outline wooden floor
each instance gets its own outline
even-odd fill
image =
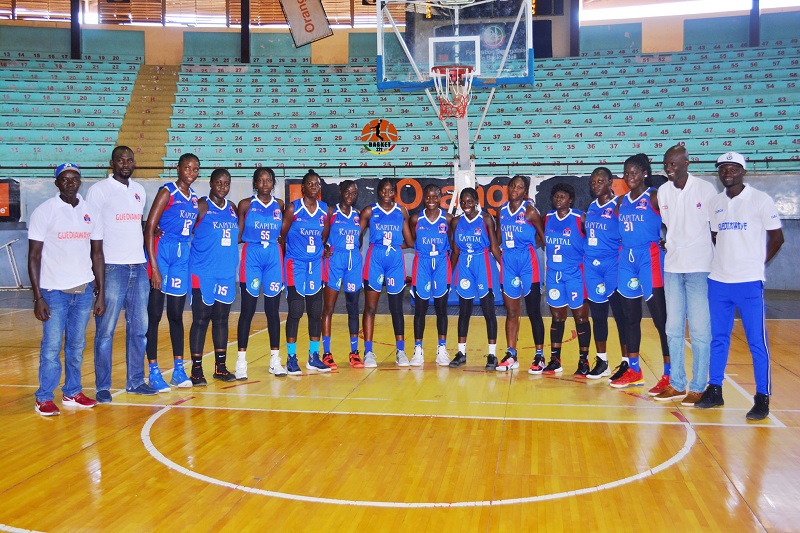
[[[0,440],[6,457],[0,466],[0,530],[79,531],[689,531],[800,531],[800,364],[797,359],[800,331],[798,320],[769,320],[774,386],[771,417],[760,423],[746,423],[744,416],[752,404],[753,375],[743,335],[738,322],[724,392],[725,408],[703,411],[654,401],[645,394],[662,370],[653,328],[647,321],[642,349],[647,387],[634,390],[611,390],[606,380],[572,379],[578,351],[570,318],[564,349],[565,373],[560,377],[529,376],[531,338],[527,323],[523,323],[521,369],[512,373],[484,372],[485,331],[481,317],[473,317],[467,368],[454,370],[433,365],[435,321],[429,316],[425,369],[395,368],[390,319],[379,316],[376,331],[377,370],[342,368],[333,374],[278,378],[269,375],[264,314],[256,317],[249,352],[249,382],[222,383],[139,398],[115,389],[112,404],[44,419],[33,411],[41,328],[29,309],[0,309],[0,401],[2,405]],[[334,352],[341,365],[347,352],[346,317],[334,317]],[[114,386],[124,386],[124,337],[119,329],[115,345]],[[93,398],[92,321],[83,369],[85,392]],[[168,361],[168,334],[161,333],[162,363]],[[213,355],[205,357],[206,375],[211,378]],[[450,317],[450,339],[455,339],[456,317]],[[617,365],[620,357],[612,351],[611,364]]]

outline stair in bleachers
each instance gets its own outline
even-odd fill
[[[179,68],[168,66],[153,66],[143,65],[139,71],[125,118],[119,133],[118,144],[129,146],[134,152],[137,165],[136,177],[141,178],[155,178],[159,176],[166,152],[165,145],[169,140],[167,129],[169,127]]]

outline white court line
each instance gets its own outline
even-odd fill
[[[647,478],[678,463],[687,455],[696,441],[696,433],[688,422],[668,423],[682,425],[686,431],[686,439],[681,449],[671,458],[652,468],[625,478],[591,487],[557,493],[500,500],[467,501],[463,502],[398,502],[351,500],[315,497],[260,489],[234,484],[195,472],[173,462],[156,449],[150,437],[151,429],[156,420],[176,407],[166,407],[149,418],[142,428],[141,435],[142,442],[150,455],[165,466],[185,475],[204,482],[252,494],[304,502],[367,507],[396,508],[451,508],[522,504],[584,495],[614,488]]]
[[[0,317],[16,313],[25,312],[31,312],[34,310],[32,309],[12,309],[14,310],[10,310],[0,313]]]
[[[4,524],[0,524],[0,531],[16,533],[41,533],[36,530],[32,530],[20,528],[15,527]]]

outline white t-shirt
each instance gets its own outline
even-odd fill
[[[92,269],[90,240],[99,240],[98,234],[101,223],[93,207],[78,194],[79,204],[75,207],[63,201],[58,194],[53,198],[45,201],[34,210],[30,217],[28,235],[28,239],[43,242],[40,277],[40,289],[45,290],[66,290],[94,280]]]
[[[87,201],[92,204],[100,215],[103,223],[100,237],[103,241],[105,264],[140,264],[145,262],[143,231],[141,223],[146,201],[145,189],[131,178],[127,187],[115,179],[112,174],[107,179],[94,184],[87,193]]]
[[[717,232],[716,241],[716,248],[709,279],[726,283],[765,281],[766,231],[781,228],[780,218],[773,200],[765,193],[745,184],[744,190],[731,200],[724,191],[713,198],[709,204],[709,213],[711,224],[711,230]]]
[[[665,272],[677,273],[710,272],[714,251],[709,225],[708,203],[717,193],[715,187],[709,182],[689,174],[684,189],[679,189],[670,180],[658,188],[658,201],[663,223],[667,226],[666,241]]]

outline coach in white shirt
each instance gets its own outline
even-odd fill
[[[106,311],[103,316],[96,318],[96,334],[94,347],[97,399],[99,403],[110,403],[112,399],[110,391],[111,385],[112,353],[114,333],[121,310],[125,308],[126,324],[126,391],[133,394],[154,395],[157,391],[144,382],[145,337],[148,325],[147,308],[149,288],[143,242],[142,217],[146,199],[145,189],[130,177],[135,169],[134,153],[126,146],[118,146],[113,150],[110,162],[113,172],[108,178],[92,186],[87,193],[87,200],[98,212],[102,221],[101,237],[105,259],[105,297]]]
[[[707,384],[709,367],[711,332],[707,282],[713,256],[713,249],[707,208],[709,201],[718,193],[713,185],[690,174],[688,153],[683,146],[676,145],[666,151],[663,162],[665,173],[670,180],[660,186],[658,192],[659,206],[666,231],[665,277],[664,281],[667,313],[666,330],[671,361],[670,374],[670,386],[653,399],[659,401],[682,400],[682,405],[693,406],[700,398]],[[685,365],[685,336],[687,317],[692,347],[692,381],[687,385]]]
[[[730,346],[730,339],[734,318],[734,310],[738,308],[753,361],[756,390],[754,406],[746,415],[747,420],[761,420],[769,416],[769,396],[771,392],[770,360],[765,318],[764,294],[765,264],[778,252],[784,241],[779,216],[773,200],[766,194],[743,183],[746,161],[740,153],[729,152],[719,157],[716,164],[719,178],[726,189],[709,202],[709,214],[716,247],[709,278],[709,301],[712,319],[711,324],[712,337],[709,385],[695,407],[704,409],[723,405],[722,384]]]

